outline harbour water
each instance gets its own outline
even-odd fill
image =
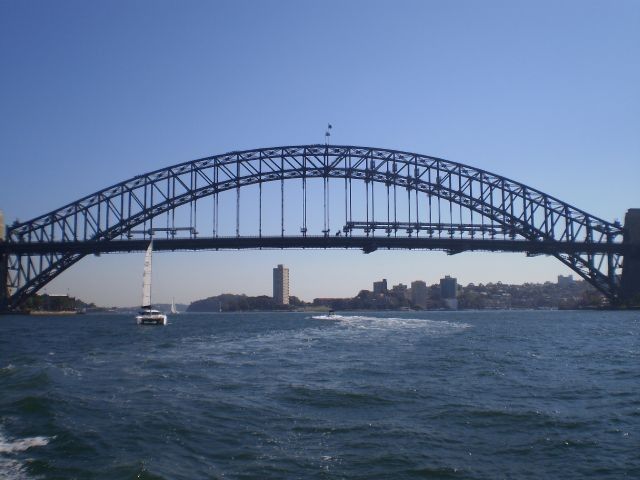
[[[640,312],[485,311],[481,312],[449,312],[345,313],[334,318],[304,313],[200,314],[171,316],[166,327],[136,326],[133,316],[89,315],[70,317],[0,317],[0,479],[192,479],[199,478],[260,479],[298,478],[302,479],[433,478],[441,479],[640,478]]]

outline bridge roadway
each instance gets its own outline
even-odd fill
[[[636,255],[640,254],[640,247],[621,243],[603,243],[492,239],[366,236],[308,236],[205,237],[195,238],[154,239],[154,251],[261,249],[362,249],[366,254],[380,249],[442,250],[452,254],[467,251],[510,252],[522,252],[532,255],[555,255],[560,253],[575,254],[605,254]],[[131,239],[127,240],[74,241],[38,242],[21,244],[0,242],[0,254],[26,255],[39,254],[93,254],[144,251],[149,243],[149,239]]]

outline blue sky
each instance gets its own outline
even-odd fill
[[[608,220],[622,219],[627,208],[640,206],[640,61],[640,3],[636,1],[392,1],[288,1],[179,2],[175,1],[45,2],[0,1],[0,106],[1,181],[0,206],[8,222],[29,219],[106,186],[150,170],[199,157],[245,148],[322,142],[326,122],[333,123],[333,143],[397,148],[459,161],[519,180]],[[384,276],[394,283],[423,279],[432,283],[445,274],[457,276],[462,283],[495,281],[516,282],[550,280],[568,271],[553,259],[512,254],[465,254],[449,257],[439,252],[397,252],[387,253],[278,251],[274,252],[203,252],[155,255],[154,301],[187,301],[224,292],[271,293],[271,267],[280,262],[291,267],[292,293],[303,298],[352,295]],[[135,305],[140,295],[141,253],[86,258],[46,287],[49,292],[67,292],[103,304]]]

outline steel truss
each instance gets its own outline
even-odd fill
[[[403,236],[421,240],[420,247],[458,251],[467,250],[459,240],[500,240],[499,250],[522,251],[517,242],[528,241],[527,251],[552,254],[614,302],[619,298],[623,229],[621,225],[600,219],[540,191],[504,177],[466,165],[434,157],[393,150],[350,146],[307,145],[240,151],[194,160],[140,175],[97,192],[44,215],[9,227],[5,243],[0,246],[8,272],[6,308],[16,309],[29,297],[88,253],[107,252],[106,243],[134,239],[147,240],[154,231],[162,230],[173,240],[178,232],[187,231],[189,239],[196,239],[197,200],[213,196],[213,238],[218,237],[218,193],[236,191],[236,245],[227,248],[242,248],[240,232],[240,194],[243,187],[258,184],[260,193],[258,239],[262,238],[262,185],[268,182],[281,182],[281,237],[285,236],[285,181],[300,178],[304,192],[301,237],[307,237],[307,180],[321,179],[323,183],[323,237],[332,236],[329,202],[331,179],[340,179],[344,186],[344,222],[335,235],[346,237]],[[364,182],[366,190],[366,218],[353,218],[352,181]],[[375,183],[386,190],[386,212],[375,212]],[[190,227],[175,226],[175,209],[189,206]],[[398,204],[403,205],[404,219],[398,219]],[[253,242],[255,248],[268,247],[266,236],[264,244]],[[399,248],[410,248],[404,240]],[[160,219],[165,219],[161,229],[157,225]],[[291,247],[304,247],[301,241]],[[583,244],[589,248],[571,248]],[[398,195],[407,199],[399,203]],[[278,248],[288,248],[282,242]],[[538,243],[545,248],[536,249]]]

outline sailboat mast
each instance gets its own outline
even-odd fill
[[[152,259],[152,254],[153,244],[151,239],[145,255],[144,267],[143,280],[143,289],[142,304],[142,308],[151,308],[151,281]]]

